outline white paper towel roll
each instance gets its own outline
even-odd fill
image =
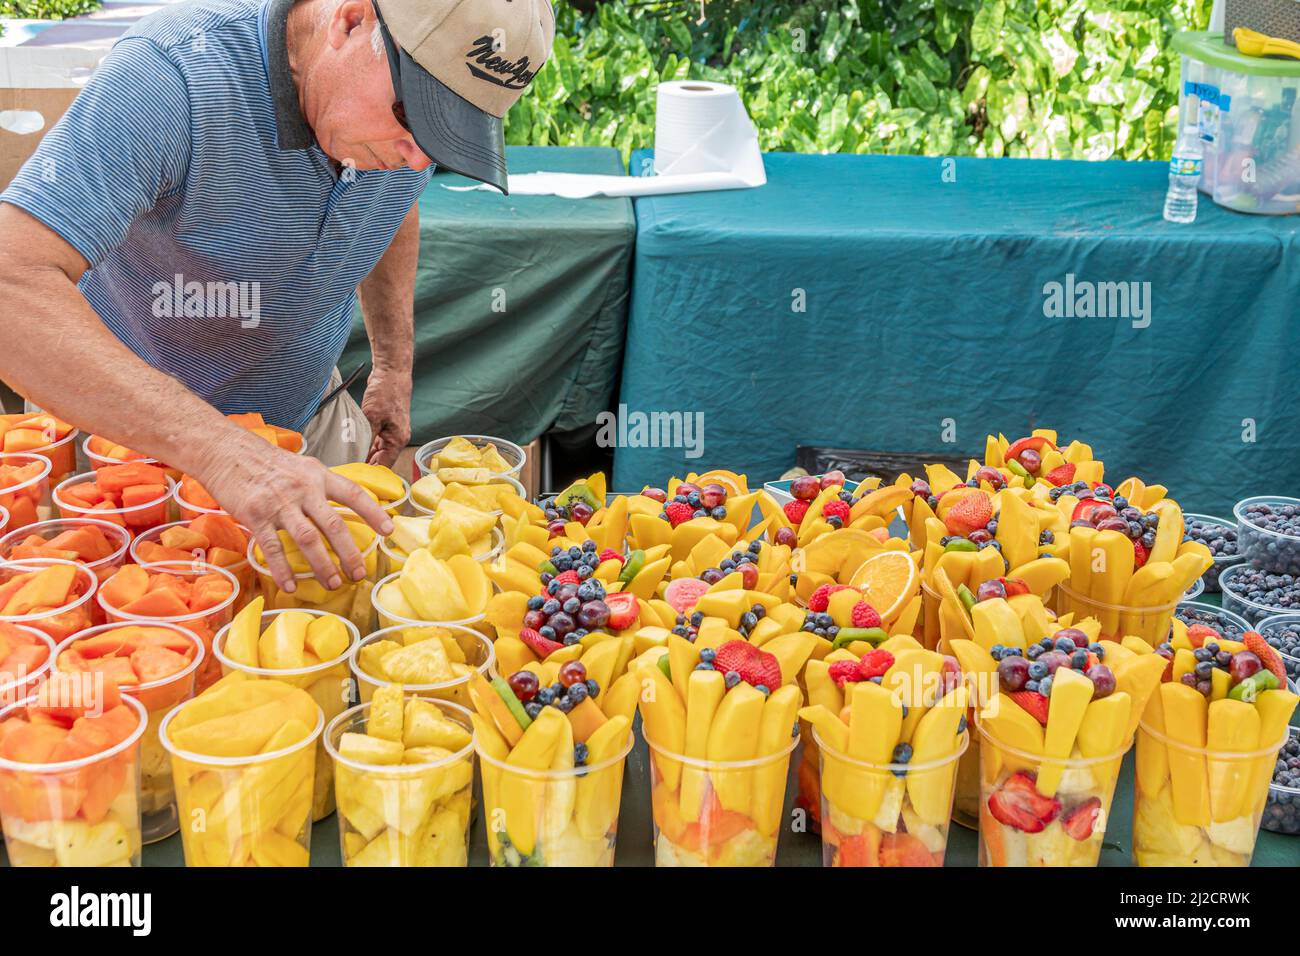
[[[508,192],[519,195],[557,195],[569,198],[585,198],[597,195],[614,196],[638,196],[747,188],[765,185],[765,171],[755,129],[735,88],[729,85],[698,80],[662,82],[657,88],[654,175],[613,176],[541,172],[509,176]],[[486,186],[445,188],[454,189],[490,189]]]

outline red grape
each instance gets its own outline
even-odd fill
[[[523,670],[510,675],[507,682],[517,699],[524,703],[533,699],[539,688],[539,682],[536,674],[527,670]]]
[[[560,683],[567,687],[587,681],[587,671],[584,665],[579,661],[569,661],[559,668],[558,676]]]
[[[774,536],[774,543],[778,545],[784,545],[790,547],[796,546],[797,542],[797,534],[792,528],[782,527],[777,530]]]
[[[702,507],[710,509],[721,506],[725,503],[727,496],[726,491],[721,485],[714,483],[710,483],[702,488],[700,494],[700,499]]]
[[[997,598],[1006,598],[1007,594],[1006,589],[1003,583],[996,579],[983,582],[979,585],[977,590],[976,599],[980,602]]]
[[[1242,681],[1258,672],[1262,667],[1262,662],[1256,654],[1250,651],[1242,650],[1233,655],[1229,668],[1230,675],[1234,684]]]
[[[840,487],[845,486],[846,477],[843,471],[839,470],[832,470],[827,472],[821,477],[820,484],[820,488],[824,489],[833,485]]]
[[[743,587],[747,590],[752,590],[756,588],[758,583],[759,573],[757,565],[749,562],[743,562],[735,569],[741,574]]]
[[[1038,473],[1041,465],[1041,457],[1037,451],[1027,448],[1020,452],[1018,458],[1019,462],[1029,474],[1033,475]]]
[[[813,500],[821,490],[818,478],[806,475],[793,478],[790,487],[790,492],[797,500]]]
[[[1116,688],[1116,680],[1114,674],[1107,665],[1099,663],[1087,670],[1086,675],[1093,683],[1093,699],[1098,699],[1106,697],[1113,693]]]
[[[1022,690],[1029,677],[1029,663],[1026,659],[1016,656],[1011,656],[1000,659],[997,669],[1000,685],[1005,691],[1015,691]]]
[[[667,500],[667,494],[663,489],[657,488],[647,488],[641,492],[641,495],[662,503]]]

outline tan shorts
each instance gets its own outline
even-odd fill
[[[328,467],[353,462],[366,461],[372,438],[372,429],[357,403],[345,389],[322,407],[306,427],[304,434],[305,454],[315,457]],[[326,392],[331,391],[343,382],[337,366],[332,372]]]

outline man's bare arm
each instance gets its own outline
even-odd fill
[[[8,306],[0,312],[0,378],[35,404],[87,431],[107,436],[197,477],[222,506],[253,531],[278,582],[292,589],[292,577],[275,530],[286,529],[301,546],[318,578],[328,585],[339,576],[317,529],[324,532],[347,573],[358,579],[364,572],[363,561],[341,519],[327,504],[331,500],[346,504],[384,534],[392,526],[387,517],[359,488],[311,460],[285,453],[234,424],[175,379],[147,365],[116,339],[75,286],[89,264],[76,250],[51,229],[12,204],[0,204],[0,297]]]

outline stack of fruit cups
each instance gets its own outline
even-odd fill
[[[94,471],[69,477],[55,486],[51,494],[57,514],[64,519],[87,518],[108,521],[126,528],[133,536],[171,520],[174,483],[171,478],[159,472],[165,484],[148,486],[164,489],[144,500],[127,506],[117,507],[90,506],[78,497],[75,489],[89,485],[99,486],[98,476],[112,468],[132,467],[133,465],[108,466],[98,472]]]
[[[262,611],[262,600],[259,596],[213,638],[213,654],[220,663],[223,676],[236,670],[257,678],[271,678],[305,690],[320,707],[326,721],[332,720],[352,704],[352,685],[348,665],[361,639],[358,630],[350,621],[325,611],[289,610]],[[323,737],[318,747],[313,804],[313,822],[321,820],[335,809],[331,761],[325,757]]]
[[[27,625],[48,635],[57,644],[73,634],[102,622],[102,616],[93,600],[98,583],[94,574],[84,566],[67,561],[51,559],[29,559],[23,561],[0,564],[0,623]]]
[[[0,507],[4,512],[0,526],[0,531],[7,532],[24,528],[41,520],[40,508],[49,500],[52,467],[49,459],[33,454],[0,454]]]
[[[140,748],[140,805],[143,842],[154,843],[177,832],[178,824],[170,761],[159,740],[158,729],[167,711],[193,696],[196,672],[205,655],[203,642],[191,632],[173,624],[142,625],[118,622],[94,627],[68,638],[54,651],[55,673],[100,672],[115,680],[123,695],[140,702],[147,710],[147,727]]]
[[[7,706],[30,696],[40,684],[51,669],[55,644],[48,635],[34,628],[22,625],[0,623],[0,643],[5,649],[0,658],[0,706]]]
[[[408,694],[424,698],[444,700],[466,706],[471,705],[468,690],[474,673],[481,675],[492,675],[495,662],[494,646],[489,639],[477,631],[461,625],[409,623],[397,625],[379,630],[362,639],[348,658],[361,703],[369,702],[378,688],[400,683]],[[399,655],[391,663],[393,670],[389,673],[387,659],[391,653]]]
[[[473,734],[469,711],[452,703],[407,697],[400,686],[394,685],[378,690],[372,702],[355,706],[336,717],[325,730],[325,746],[333,763],[342,857],[345,866],[422,867],[460,867],[467,866],[474,766]]]
[[[364,576],[355,582],[340,570],[339,575],[342,582],[338,588],[329,590],[318,581],[294,541],[281,531],[280,536],[287,560],[295,576],[295,591],[283,591],[275,581],[266,565],[260,548],[255,541],[249,544],[248,559],[259,579],[262,594],[270,609],[298,609],[327,611],[346,618],[360,630],[370,630],[372,612],[371,603],[372,591],[378,578],[378,534],[353,513],[343,509],[336,509],[344,519],[364,561]],[[330,549],[331,560],[338,561]]]
[[[34,524],[0,537],[0,561],[10,562],[44,557],[75,561],[89,568],[101,583],[126,561],[132,541],[130,533],[124,528],[114,523],[87,518],[73,519],[55,519]]]
[[[85,675],[59,675],[42,684],[36,694],[0,711],[0,816],[10,866],[78,867],[139,866],[141,845],[139,794],[140,741],[148,724],[145,709],[137,700],[121,696],[112,682]]]
[[[164,469],[173,480],[179,481],[181,477],[179,470],[166,466],[157,459],[145,456],[98,436],[88,435],[82,443],[82,450],[92,469],[97,470],[107,466],[135,462],[156,465]]]
[[[305,867],[309,864],[316,744],[324,726],[324,714],[305,691],[278,680],[252,678],[236,670],[196,697],[167,713],[160,728],[160,740],[171,755],[186,866],[217,866]]]
[[[131,560],[140,565],[153,563],[197,560],[212,564],[230,572],[238,583],[239,591],[234,610],[239,611],[251,601],[257,592],[257,578],[248,559],[248,546],[252,537],[249,529],[236,523],[223,512],[210,515],[184,519],[159,526],[139,534],[130,544],[129,553]]]
[[[162,562],[143,566],[126,566],[119,572],[137,576],[131,569],[137,567],[144,570],[148,575],[164,574],[194,582],[206,578],[219,577],[228,583],[230,590],[228,595],[214,604],[188,613],[154,615],[130,608],[139,606],[133,602],[122,605],[115,604],[114,599],[118,592],[113,587],[111,577],[103,590],[96,593],[96,598],[108,621],[118,621],[151,624],[159,623],[176,625],[193,633],[201,639],[205,648],[205,655],[196,675],[196,693],[200,693],[216,681],[220,674],[220,662],[211,652],[213,636],[232,619],[239,592],[238,583],[230,571],[200,562],[182,564],[177,562]]]

